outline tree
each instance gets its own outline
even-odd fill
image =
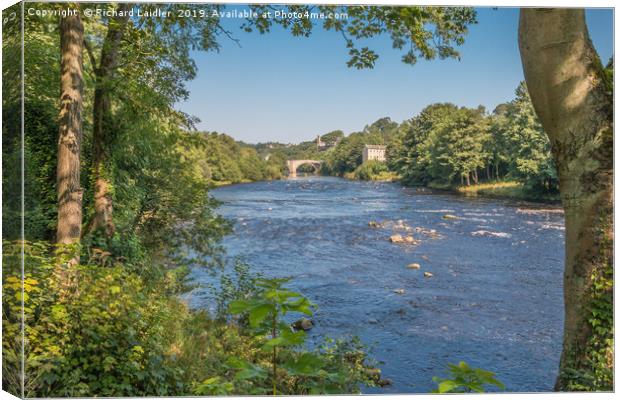
[[[583,9],[521,9],[519,26],[519,45],[526,82],[534,107],[549,138],[558,173],[560,192],[565,212],[566,244],[564,283],[565,314],[563,347],[556,390],[613,390],[613,106],[612,85],[590,40]]]
[[[79,242],[81,234],[82,214],[82,190],[80,184],[80,158],[82,138],[83,79],[82,75],[83,27],[79,12],[60,18],[61,65],[61,79],[59,127],[57,178],[58,204],[57,243],[62,244],[71,244]]]
[[[455,47],[463,44],[470,24],[476,23],[476,11],[470,7],[385,6],[362,6],[302,5],[278,6],[272,5],[251,6],[258,18],[249,18],[242,27],[249,32],[255,29],[262,33],[269,32],[274,22],[291,31],[294,36],[310,36],[314,25],[312,14],[333,17],[323,19],[322,27],[326,30],[333,30],[343,35],[350,58],[346,65],[358,69],[373,68],[379,55],[368,47],[357,48],[354,40],[362,40],[389,33],[394,49],[407,49],[402,58],[402,62],[413,65],[421,58],[428,60],[461,57]],[[280,12],[284,15],[301,16],[301,18],[271,18],[274,12]]]
[[[523,181],[528,189],[544,192],[554,191],[557,187],[557,178],[550,148],[550,142],[536,114],[524,82],[521,82],[515,92],[516,98],[499,109],[492,119],[492,132],[495,141],[492,145],[491,152],[496,166],[504,160],[510,177]]]
[[[219,48],[214,36],[218,33],[229,33],[220,26],[218,18],[204,18],[204,14],[212,17],[212,11],[220,9],[221,5],[140,4],[143,16],[131,19],[129,13],[135,5],[130,3],[106,4],[112,16],[91,32],[85,41],[88,57],[95,74],[95,92],[93,102],[93,150],[94,212],[89,224],[89,232],[102,230],[105,237],[109,238],[114,235],[115,225],[113,217],[113,164],[110,153],[111,145],[119,134],[123,122],[113,110],[119,110],[118,105],[130,105],[134,112],[154,113],[157,109],[175,113],[177,118],[182,114],[172,110],[172,104],[186,98],[188,94],[184,86],[185,81],[195,77],[196,67],[189,54],[189,49],[210,50]],[[156,19],[148,15],[155,10],[162,10],[169,17]],[[185,125],[191,126],[195,121],[183,114]],[[98,60],[93,43],[101,43]],[[188,11],[193,17],[182,15],[178,11]],[[198,11],[202,12],[203,17],[195,17]],[[106,34],[98,35],[102,30]]]
[[[105,170],[106,137],[110,135],[110,131],[112,127],[110,111],[111,105],[110,93],[112,89],[112,77],[119,61],[120,46],[129,18],[129,11],[133,5],[121,2],[115,10],[114,16],[109,20],[107,33],[104,39],[98,65],[89,42],[85,42],[95,73],[95,90],[93,104],[93,150],[94,200],[94,215],[90,225],[90,230],[103,229],[107,237],[114,234],[114,223],[112,219],[112,195],[110,191],[111,182]]]

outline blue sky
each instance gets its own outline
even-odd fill
[[[471,26],[464,45],[460,47],[461,60],[418,61],[413,67],[400,62],[401,52],[392,48],[388,36],[372,39],[367,43],[381,55],[373,70],[358,70],[347,67],[348,54],[341,36],[337,33],[316,29],[309,38],[294,37],[278,27],[266,35],[241,32],[238,20],[223,20],[223,24],[240,40],[241,47],[222,36],[220,40],[222,47],[219,52],[194,52],[193,56],[199,69],[197,78],[189,83],[190,99],[178,105],[180,109],[200,118],[199,129],[224,133],[250,143],[273,141],[297,143],[337,129],[348,133],[360,130],[377,119],[387,116],[398,122],[412,117],[427,105],[436,102],[451,102],[461,106],[475,107],[481,104],[491,110],[498,104],[512,99],[516,87],[523,77],[517,42],[518,8],[478,8],[478,25]],[[613,12],[609,9],[589,9],[586,15],[592,39],[604,63],[613,55]]]

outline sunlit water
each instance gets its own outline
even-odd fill
[[[384,377],[391,379],[394,385],[383,388],[363,388],[366,393],[427,392],[436,387],[432,376],[444,376],[447,363],[464,360],[472,365],[496,372],[509,391],[552,391],[561,349],[562,315],[562,278],[564,239],[563,215],[556,210],[529,212],[541,206],[510,201],[472,198],[418,191],[390,183],[360,182],[334,178],[310,177],[290,180],[234,185],[216,189],[211,193],[223,202],[220,213],[235,222],[234,233],[224,240],[229,258],[242,257],[257,271],[271,277],[293,276],[291,287],[302,292],[319,306],[310,335],[315,340],[326,335],[334,338],[356,335],[372,348],[371,355],[380,362]],[[391,234],[406,232],[368,226],[370,221],[403,221],[404,225],[436,230],[442,237],[437,239],[413,231],[413,236],[422,242],[417,246],[391,244],[388,239]],[[189,299],[194,307],[213,307],[207,289],[196,289]],[[207,283],[215,278],[197,269],[193,275],[197,282]],[[409,263],[421,263],[421,270],[407,269]],[[422,276],[425,270],[434,274],[429,279]],[[447,214],[458,216],[456,220],[442,218]],[[491,232],[497,236],[480,235],[480,231]],[[395,293],[395,289],[404,289],[404,294]]]

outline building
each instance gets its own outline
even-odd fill
[[[382,145],[365,145],[363,151],[363,163],[369,160],[386,161],[386,146]]]
[[[340,138],[338,138],[334,141],[333,142],[329,141],[323,141],[320,135],[317,135],[316,143],[317,147],[317,150],[322,151],[327,150],[336,146],[340,140]]]

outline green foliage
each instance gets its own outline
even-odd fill
[[[216,317],[220,320],[225,320],[230,316],[229,311],[230,303],[244,297],[252,297],[257,291],[256,281],[261,275],[250,273],[250,267],[240,260],[236,260],[232,273],[221,272],[219,289],[211,288],[216,300]]]
[[[277,385],[278,381],[277,370],[278,366],[277,351],[280,347],[296,346],[302,344],[305,338],[305,331],[293,332],[289,326],[280,319],[290,312],[295,312],[312,315],[313,304],[300,294],[283,288],[283,284],[289,281],[289,279],[259,279],[256,283],[260,290],[257,295],[248,299],[241,299],[230,303],[229,309],[232,314],[247,314],[249,327],[259,335],[269,335],[269,339],[263,345],[262,350],[272,352],[271,362],[273,371],[271,377],[273,388],[273,395],[277,395]],[[235,379],[247,379],[255,377],[262,378],[266,376],[265,371],[249,363],[238,363],[232,367],[239,370]],[[302,371],[309,373],[313,371],[312,364],[320,361],[310,355],[304,355],[295,364],[285,364],[284,369],[291,374]],[[320,367],[317,363],[314,367]]]
[[[29,24],[29,29],[24,29],[24,58],[29,61],[24,64],[24,139],[23,153],[24,171],[24,226],[26,237],[32,237],[49,239],[54,237],[56,224],[56,158],[58,127],[57,120],[58,116],[57,105],[59,65],[59,39],[55,32],[56,26],[50,21],[41,21],[36,24]],[[3,168],[3,239],[17,239],[21,233],[21,167],[21,126],[22,122],[21,101],[21,33],[19,29],[19,11],[13,8],[17,16],[4,24],[3,47],[3,105],[2,128]],[[37,18],[26,16],[26,23]],[[3,15],[11,14],[7,8]]]
[[[497,380],[493,372],[483,370],[479,368],[471,368],[466,362],[462,361],[457,364],[448,364],[449,378],[445,378],[433,377],[433,380],[438,384],[438,388],[432,392],[437,393],[463,393],[476,392],[481,393],[485,391],[485,386],[491,385],[501,389],[505,388],[504,384]]]
[[[99,264],[84,264],[62,272],[65,267],[52,255],[50,247],[41,243],[26,243],[25,248],[27,271],[24,283],[24,302],[26,345],[24,350],[26,359],[26,397],[54,397],[103,395],[108,396],[130,396],[163,395],[178,392],[178,372],[165,355],[169,342],[169,330],[177,323],[177,315],[182,314],[185,306],[176,299],[167,295],[166,280],[149,286],[137,275],[130,273],[115,261],[104,268]],[[13,333],[19,329],[21,300],[19,271],[20,245],[6,242],[4,246],[4,275],[3,328]],[[9,341],[14,335],[7,335],[3,341],[3,356],[14,361],[16,344]],[[71,273],[78,286],[68,291],[59,286],[58,275]]]
[[[509,176],[520,180],[529,188],[534,191],[557,191],[557,175],[551,153],[551,148],[549,140],[542,127],[536,115],[524,82],[522,82],[516,90],[516,98],[502,108],[494,115],[493,128],[493,136],[497,144],[503,144],[505,154],[496,156],[506,162]]]
[[[536,116],[524,83],[516,89],[516,97],[512,102],[499,105],[490,116],[481,106],[475,109],[459,108],[449,103],[429,105],[417,116],[401,124],[395,137],[388,146],[389,168],[402,177],[402,182],[409,185],[428,185],[447,188],[456,186],[476,184],[480,182],[515,181],[522,183],[529,196],[539,197],[543,195],[557,193],[558,182],[549,142]]]
[[[348,173],[352,173],[363,163],[362,155],[365,144],[371,144],[382,145],[387,144],[392,140],[398,127],[397,123],[393,122],[389,117],[376,120],[373,124],[366,126],[362,132],[355,132],[341,139],[335,147],[325,154],[323,158],[326,161],[322,169],[323,173],[339,176],[343,176]]]
[[[316,306],[299,293],[289,290],[283,286],[289,279],[261,279],[256,280],[257,292],[230,303],[229,309],[232,314],[240,316],[239,322],[247,327],[260,344],[260,362],[252,362],[235,358],[229,359],[228,365],[236,371],[233,380],[236,386],[245,387],[246,393],[258,394],[267,392],[263,389],[267,381],[271,383],[270,394],[300,394],[345,393],[358,390],[357,384],[363,382],[372,383],[363,374],[365,356],[358,342],[340,341],[333,345],[334,341],[329,341],[321,348],[315,351],[297,350],[305,344],[306,334],[303,330],[295,331],[283,319],[288,313],[311,316]]]
[[[413,65],[421,58],[426,60],[452,58],[460,58],[456,47],[462,45],[468,30],[468,25],[476,23],[476,11],[471,7],[371,6],[292,5],[286,6],[258,5],[251,8],[258,14],[258,18],[249,19],[242,27],[249,32],[255,29],[262,33],[269,32],[275,22],[290,31],[295,36],[310,36],[315,24],[314,20],[323,20],[322,25],[325,30],[333,30],[342,34],[350,57],[346,65],[358,69],[373,68],[379,55],[367,46],[357,47],[357,42],[389,33],[394,49],[406,49],[402,57],[402,62]],[[268,18],[268,11],[273,16],[276,10],[287,14],[294,13],[304,18]],[[335,16],[332,18],[310,18],[311,13]]]
[[[357,167],[354,172],[354,178],[360,180],[381,180],[389,178],[389,173],[387,165],[383,162],[375,160],[369,160]]]
[[[605,215],[601,212],[600,219],[602,223],[596,233],[596,237],[600,242],[600,253],[595,255],[593,268],[589,280],[586,302],[587,306],[583,311],[587,317],[587,322],[583,328],[589,332],[584,348],[579,350],[579,354],[586,354],[586,357],[578,357],[570,353],[565,356],[568,361],[561,370],[559,379],[567,391],[613,391],[614,387],[614,303],[613,294],[614,288],[613,269],[613,238],[607,235],[612,220],[609,215]]]
[[[228,135],[213,132],[200,134],[201,138],[201,146],[195,155],[195,159],[201,169],[202,176],[217,184],[232,183],[276,179],[280,179],[283,175],[285,159],[270,156],[268,160],[260,156],[256,149],[243,143],[236,141]]]
[[[3,257],[3,385],[7,389],[19,394],[21,381],[19,372],[21,349],[21,304],[24,300],[26,343],[24,351],[26,357],[25,394],[30,397],[140,396],[242,394],[264,394],[273,391],[272,366],[277,366],[275,378],[278,393],[294,394],[359,392],[359,383],[367,383],[364,347],[357,341],[329,341],[314,351],[304,350],[305,332],[295,332],[280,318],[288,313],[309,315],[314,307],[305,297],[282,287],[284,280],[264,280],[250,275],[245,265],[239,264],[235,273],[238,277],[232,287],[222,289],[223,305],[246,315],[235,323],[228,322],[230,314],[213,319],[204,311],[191,311],[176,295],[185,288],[186,270],[152,264],[149,268],[160,272],[145,274],[132,272],[123,259],[103,250],[88,249],[89,261],[69,268],[63,263],[72,256],[58,258],[50,246],[41,242],[25,243],[26,276],[21,280],[21,242],[5,242]],[[69,274],[75,286],[60,286],[59,276]]]

